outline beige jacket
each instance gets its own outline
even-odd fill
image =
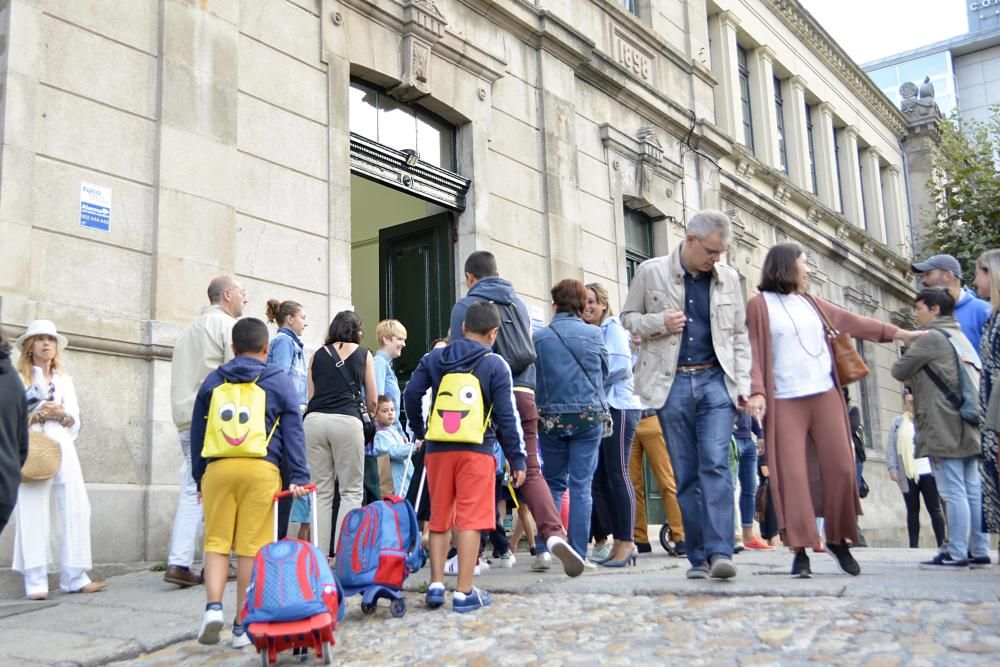
[[[171,399],[173,420],[179,432],[190,429],[193,408],[197,392],[207,375],[234,356],[232,349],[232,330],[236,320],[221,306],[214,305],[204,308],[198,318],[182,330],[177,339],[173,354],[171,373]]]
[[[661,312],[667,309],[684,310],[685,288],[679,246],[669,255],[648,260],[639,266],[622,309],[621,321],[628,330],[642,337],[642,342],[635,372],[635,391],[646,405],[658,408],[664,404],[672,386],[680,348],[681,334],[667,334]],[[710,295],[712,339],[717,358],[725,374],[727,388],[734,405],[739,405],[738,396],[749,396],[751,357],[745,318],[745,306],[738,273],[730,267],[716,263],[713,272]]]

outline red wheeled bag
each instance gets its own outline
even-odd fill
[[[299,649],[304,656],[310,649],[327,664],[332,664],[332,648],[335,643],[334,632],[344,613],[344,594],[325,557],[315,544],[317,534],[315,485],[308,485],[313,494],[311,506],[313,543],[291,538],[277,540],[277,507],[275,507],[275,541],[262,547],[255,557],[253,573],[241,617],[265,667],[276,661],[278,653],[290,649]],[[274,495],[275,505],[280,498],[290,495],[288,490]]]

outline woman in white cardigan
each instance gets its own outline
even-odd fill
[[[67,339],[57,332],[54,324],[47,320],[36,320],[29,324],[26,331],[16,342],[21,355],[16,369],[27,387],[34,385],[44,399],[29,417],[29,430],[43,432],[60,445],[62,457],[60,469],[54,477],[41,481],[21,482],[15,511],[16,527],[13,568],[24,576],[26,598],[43,601],[48,595],[48,570],[52,562],[50,550],[50,495],[54,494],[61,521],[60,588],[68,593],[91,593],[101,591],[107,584],[91,581],[87,573],[92,568],[90,536],[90,506],[74,442],[80,430],[80,411],[72,379],[61,371],[60,351],[67,345]]]

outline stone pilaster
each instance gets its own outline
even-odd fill
[[[774,54],[772,50],[764,45],[751,51],[749,64],[750,76],[752,118],[754,137],[754,150],[756,157],[769,166],[780,169],[778,140],[776,128],[776,111],[775,106],[773,64]]]
[[[816,105],[813,120],[814,147],[817,177],[817,194],[823,204],[833,210],[841,210],[838,189],[838,168],[833,120],[834,108],[828,103],[824,102]]]
[[[711,37],[711,48],[712,70],[719,82],[715,89],[716,123],[738,143],[746,143],[743,127],[737,56],[737,38],[736,33],[739,23],[731,12],[724,11],[709,17],[709,33]]]
[[[839,145],[839,164],[841,189],[843,194],[843,213],[848,220],[858,227],[864,228],[864,221],[859,154],[858,131],[855,126],[847,126],[840,131]]]
[[[886,244],[893,252],[903,256],[909,256],[908,229],[908,213],[905,207],[902,184],[902,171],[897,165],[890,165],[882,170],[883,201],[885,214]]]
[[[886,242],[887,237],[881,177],[880,152],[873,146],[862,150],[860,154],[860,160],[866,220],[869,234],[878,241]]]
[[[793,76],[784,83],[783,97],[784,101],[785,138],[789,177],[797,185],[807,191],[812,191],[813,187],[811,178],[805,92],[807,86],[803,77]]]

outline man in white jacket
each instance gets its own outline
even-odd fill
[[[233,276],[219,276],[210,282],[207,292],[210,305],[204,308],[198,318],[190,324],[178,335],[173,354],[171,374],[171,399],[173,420],[177,428],[184,461],[180,473],[180,497],[173,525],[171,544],[164,580],[182,587],[188,587],[201,583],[201,577],[191,571],[199,529],[203,520],[203,511],[197,497],[197,488],[192,475],[191,462],[190,435],[192,413],[197,391],[208,374],[233,357],[232,344],[232,330],[237,318],[241,317],[247,301],[245,291]]]

